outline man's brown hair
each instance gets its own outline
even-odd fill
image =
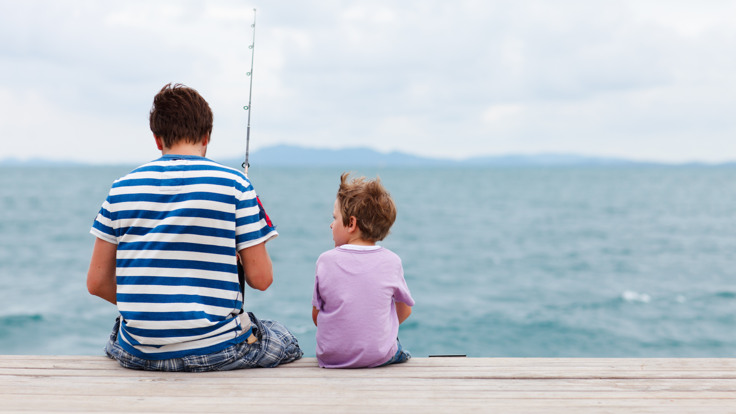
[[[343,225],[348,226],[351,216],[356,217],[358,227],[363,239],[373,242],[383,240],[387,235],[396,218],[397,211],[391,196],[381,183],[379,178],[372,180],[366,180],[365,177],[354,178],[348,182],[349,173],[342,173],[341,181],[337,196],[337,202],[343,221]]]
[[[151,130],[155,136],[162,138],[164,145],[170,148],[178,142],[183,141],[191,143],[198,143],[204,138],[210,136],[213,124],[213,114],[208,104],[202,96],[195,90],[179,83],[174,84],[170,83],[162,88],[154,98],[152,107],[150,111],[149,121]]]

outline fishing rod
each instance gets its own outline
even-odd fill
[[[247,72],[247,75],[250,79],[248,104],[242,108],[248,112],[246,136],[246,143],[245,160],[242,165],[244,172],[247,178],[249,163],[249,150],[251,114],[251,106],[253,83],[254,52],[255,40],[256,14],[256,8],[253,9],[254,14],[252,28],[252,42],[249,46],[251,53],[251,67],[249,72]]]
[[[245,159],[242,165],[246,178],[248,174],[249,162],[250,120],[251,122],[251,102],[252,98],[253,76],[254,49],[255,41],[256,10],[255,7],[253,10],[254,14],[252,28],[252,42],[249,46],[251,53],[251,67],[247,75],[250,79],[248,104],[242,108],[248,112],[246,135],[246,144]],[[237,263],[238,278],[243,298],[245,295],[245,287],[246,285],[244,268],[238,256]],[[242,308],[241,313],[244,311]]]

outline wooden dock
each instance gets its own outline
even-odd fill
[[[591,413],[736,413],[736,359],[590,359],[562,358],[415,358],[404,364],[373,369],[345,370],[319,369],[314,358],[307,358],[278,368],[209,373],[164,373],[127,370],[103,356],[0,356],[0,412],[112,412],[161,413],[165,412],[238,413],[392,413],[456,412]]]

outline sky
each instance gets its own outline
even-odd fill
[[[153,97],[168,82],[178,82],[199,90],[214,111],[214,127],[208,156],[215,159],[241,157],[245,150],[251,55],[253,8],[256,17],[250,145],[251,151],[278,144],[323,148],[369,147],[383,152],[399,151],[423,156],[458,159],[486,155],[564,153],[666,162],[725,162],[736,158],[736,0],[582,0],[578,1],[488,0],[325,1],[131,0],[112,2],[72,0],[0,0],[0,158],[39,158],[97,163],[146,162],[158,155],[147,121]]]

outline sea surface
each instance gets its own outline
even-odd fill
[[[417,303],[411,316],[400,328],[401,343],[415,355],[460,354],[479,357],[736,357],[736,167],[663,166],[655,167],[355,168],[357,175],[380,176],[397,203],[398,219],[383,245],[402,257],[407,282]],[[45,354],[100,355],[117,312],[114,306],[87,293],[85,279],[94,238],[87,232],[113,180],[131,170],[131,166],[85,166],[77,167],[0,167],[0,354]],[[275,269],[275,282],[267,292],[247,291],[246,307],[261,318],[280,320],[294,331],[307,356],[315,356],[315,329],[310,316],[315,261],[320,253],[333,247],[329,226],[341,168],[253,168],[249,175],[281,236],[267,244]]]

